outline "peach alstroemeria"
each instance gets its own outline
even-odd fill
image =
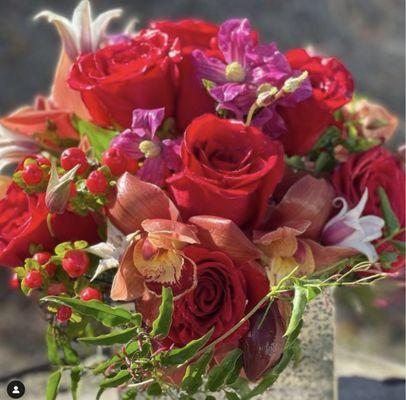
[[[353,248],[366,256],[371,263],[376,262],[378,258],[377,252],[371,242],[382,237],[382,229],[385,224],[383,219],[374,215],[361,216],[364,210],[368,197],[368,189],[365,190],[362,197],[357,205],[353,209],[349,209],[347,201],[341,197],[335,199],[335,202],[342,202],[342,207],[340,212],[329,221],[325,226],[322,235],[322,244]]]
[[[187,223],[181,222],[179,212],[163,190],[152,184],[145,182],[134,176],[126,173],[118,180],[116,198],[109,211],[109,216],[112,222],[126,235],[139,229],[140,232],[131,243],[122,259],[112,286],[111,297],[115,300],[123,300],[128,301],[145,297],[147,291],[151,295],[159,296],[162,285],[171,286],[176,297],[180,296],[192,289],[196,282],[196,267],[190,259],[186,257],[183,251],[187,246],[199,245],[211,250],[217,250],[226,253],[233,259],[247,264],[247,268],[253,268],[257,269],[262,267],[252,262],[260,256],[260,252],[255,247],[232,221],[218,217],[200,216],[193,217]]]
[[[270,214],[268,225],[270,232],[256,232],[254,242],[263,253],[263,259],[271,285],[276,283],[281,277],[285,276],[297,267],[299,267],[297,274],[302,275],[307,275],[319,268],[325,267],[356,253],[353,249],[346,247],[329,246],[325,247],[318,244],[323,228],[332,210],[334,194],[332,187],[323,179],[317,179],[306,175],[291,186],[282,199],[273,209]]]

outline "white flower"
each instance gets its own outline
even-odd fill
[[[13,164],[18,163],[28,154],[35,154],[39,152],[39,147],[32,138],[11,131],[0,125],[0,174],[4,172],[8,166]]]
[[[100,258],[99,264],[91,280],[96,279],[101,274],[110,269],[118,268],[122,256],[129,245],[138,232],[126,236],[119,230],[107,219],[107,241],[96,244],[86,249],[89,253],[96,255]]]
[[[366,189],[362,197],[356,207],[350,210],[348,208],[348,204],[344,198],[337,198],[334,202],[342,202],[342,208],[339,213],[328,222],[325,226],[322,235],[322,242],[327,245],[352,248],[365,255],[371,263],[377,261],[378,257],[375,249],[371,242],[381,237],[384,224],[384,219],[371,215],[361,217],[364,208],[368,199],[368,189]]]
[[[72,62],[81,54],[96,51],[99,47],[104,39],[105,33],[111,20],[115,18],[120,17],[122,13],[122,9],[115,9],[107,11],[101,14],[93,21],[90,4],[88,0],[82,0],[73,12],[72,22],[66,18],[50,11],[43,11],[36,15],[33,19],[46,18],[50,22],[55,24],[60,36],[66,52]]]

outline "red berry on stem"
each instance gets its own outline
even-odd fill
[[[54,276],[57,267],[54,263],[50,263],[49,261],[52,255],[50,253],[46,252],[39,252],[34,255],[33,258],[35,260],[41,265],[48,264],[44,267],[47,273],[50,277]]]
[[[102,298],[101,292],[98,289],[90,287],[87,287],[80,292],[80,299],[84,301],[95,300],[101,300]]]
[[[41,274],[40,272],[36,270],[31,270],[33,271],[28,272],[25,278],[24,279],[24,285],[31,289],[37,289],[41,287],[42,285],[42,279]]]
[[[126,171],[127,165],[127,158],[125,154],[121,150],[117,148],[111,148],[104,152],[102,159],[102,164],[108,166],[112,174],[117,177],[122,175]]]
[[[62,283],[51,283],[48,288],[48,295],[58,296],[59,295],[63,293],[67,293],[67,290],[64,284]]]
[[[89,164],[86,158],[85,154],[81,149],[74,147],[64,150],[60,158],[62,169],[63,167],[66,171],[70,170],[77,165],[80,165],[79,170],[78,168],[77,174],[83,174],[89,168]]]
[[[72,278],[76,278],[81,276],[86,273],[89,267],[90,263],[89,258],[85,251],[79,250],[69,250],[65,255],[62,261],[62,267],[68,275]]]
[[[64,322],[70,319],[70,318],[72,314],[72,310],[70,307],[66,306],[60,306],[57,311],[56,317],[59,322]]]
[[[97,170],[90,173],[90,174],[86,181],[86,185],[89,191],[94,194],[98,194],[105,193],[107,189],[108,185],[107,179],[106,178],[102,171]]]
[[[22,171],[22,178],[25,183],[30,186],[40,184],[43,178],[43,172],[39,166],[35,163],[33,163],[31,164],[26,165]]]

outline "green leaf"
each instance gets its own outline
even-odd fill
[[[62,372],[61,370],[58,370],[54,372],[49,376],[46,391],[46,400],[55,400],[57,396],[58,391],[61,378]]]
[[[81,367],[76,367],[71,369],[71,384],[70,388],[72,396],[72,400],[76,400],[78,399],[77,395],[79,382],[80,380],[82,369]]]
[[[307,290],[303,287],[295,284],[295,291],[294,295],[292,312],[290,320],[286,331],[284,336],[288,336],[292,334],[299,325],[304,313],[307,303]]]
[[[70,306],[72,309],[80,314],[92,317],[108,327],[113,327],[121,324],[125,324],[136,321],[134,320],[139,317],[134,316],[128,311],[120,307],[112,307],[97,300],[83,301],[82,300],[64,297],[49,296],[40,300],[43,302],[51,302]]]
[[[48,358],[51,364],[55,365],[59,365],[60,363],[60,358],[58,354],[58,348],[55,336],[54,328],[53,328],[52,324],[49,324],[48,327],[46,336],[47,350]]]
[[[207,389],[213,392],[217,391],[222,385],[226,383],[227,379],[232,375],[234,375],[234,371],[237,365],[241,368],[241,364],[238,365],[237,363],[242,354],[242,350],[238,348],[227,354],[227,355],[221,362],[211,370],[208,376],[208,380],[206,386]]]
[[[195,340],[193,340],[183,347],[181,348],[176,348],[164,353],[161,353],[162,361],[163,365],[177,365],[182,364],[190,359],[208,342],[214,331],[214,326],[210,331],[200,338]]]
[[[159,396],[162,394],[162,390],[160,384],[157,382],[153,382],[149,387],[147,391],[148,395],[153,396]]]
[[[133,327],[127,329],[116,331],[106,334],[94,337],[87,337],[79,338],[78,341],[89,344],[106,346],[116,344],[122,344],[126,343],[131,340],[135,336],[138,331],[138,327]]]
[[[188,394],[192,394],[196,393],[200,386],[202,385],[203,381],[202,375],[205,373],[207,367],[213,356],[213,352],[210,351],[203,354],[196,362],[189,365],[186,370],[182,383],[182,387]]]
[[[153,322],[151,335],[158,336],[162,339],[168,335],[171,325],[172,321],[173,307],[173,296],[172,289],[168,287],[163,287],[162,292],[162,301],[159,310],[159,314],[156,320]]]
[[[135,400],[137,396],[137,390],[135,389],[130,389],[122,395],[122,400]]]
[[[319,287],[306,287],[306,296],[307,302],[309,302],[313,300],[315,298],[321,293],[322,293],[322,289]]]
[[[316,160],[315,165],[315,171],[316,173],[320,173],[324,171],[329,171],[334,167],[335,163],[335,162],[334,158],[330,154],[326,152],[321,152],[323,153],[320,153]]]
[[[227,391],[225,392],[226,398],[228,400],[240,400],[240,398],[235,392],[231,392]]]
[[[399,251],[403,254],[406,250],[406,243],[403,241],[395,240],[391,240],[390,243]]]
[[[114,376],[110,378],[107,378],[100,383],[100,387],[104,389],[107,388],[116,387],[120,385],[125,383],[131,379],[131,373],[126,370],[121,370]]]
[[[81,137],[85,136],[88,139],[93,151],[95,158],[99,161],[101,161],[102,153],[108,149],[112,140],[119,132],[115,131],[104,129],[87,121],[75,117],[73,120],[74,125],[78,131]]]
[[[381,209],[383,214],[386,226],[387,227],[389,236],[394,235],[400,229],[400,225],[398,220],[391,206],[387,195],[385,191],[382,187],[378,187],[378,193],[380,200]]]
[[[79,364],[79,358],[77,352],[74,350],[69,342],[66,342],[62,343],[62,349],[64,354],[64,358],[66,362],[66,364],[71,365],[75,365]]]

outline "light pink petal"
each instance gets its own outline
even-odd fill
[[[260,256],[260,252],[246,236],[235,223],[230,220],[218,217],[210,216],[195,216],[189,219],[189,223],[190,223],[198,227],[198,236],[202,245],[209,248],[222,251],[229,255],[233,259],[241,262],[254,260]]]
[[[154,219],[158,218],[173,220],[180,220],[179,212],[175,206],[162,189],[152,184],[143,181],[128,173],[126,173],[119,178],[117,185],[117,194],[114,203],[109,207],[108,212],[111,222],[120,230],[125,234],[133,233],[141,228],[141,223],[147,219]]]

